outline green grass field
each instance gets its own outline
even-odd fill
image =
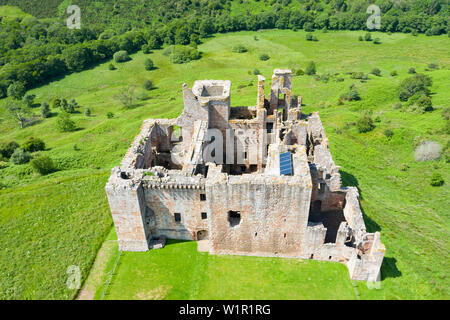
[[[266,93],[268,95],[273,68],[305,68],[308,61],[315,60],[319,74],[338,73],[346,80],[325,83],[307,75],[293,78],[294,93],[303,96],[305,112],[319,111],[329,139],[331,151],[336,164],[341,166],[344,184],[359,186],[361,201],[369,231],[381,230],[381,238],[387,249],[382,271],[381,290],[369,290],[364,283],[356,283],[361,299],[449,299],[449,227],[450,171],[444,159],[420,163],[413,160],[414,141],[420,139],[434,140],[445,146],[449,137],[442,132],[445,123],[440,111],[450,104],[448,86],[450,58],[450,39],[446,36],[433,37],[375,33],[382,43],[377,45],[357,39],[365,32],[316,32],[319,42],[306,42],[304,31],[271,31],[243,32],[215,36],[198,47],[203,53],[202,59],[184,65],[172,65],[160,49],[149,55],[136,53],[128,63],[116,64],[117,70],[108,71],[108,62],[82,72],[73,74],[31,91],[37,102],[50,101],[56,97],[75,98],[82,107],[73,117],[80,130],[63,134],[56,131],[55,116],[22,130],[0,111],[0,142],[14,140],[20,143],[30,136],[43,138],[47,145],[46,154],[53,158],[61,170],[44,177],[34,174],[29,165],[12,165],[0,170],[0,183],[6,186],[0,193],[0,299],[74,298],[78,292],[66,288],[67,266],[78,264],[85,279],[112,224],[104,189],[111,167],[119,164],[144,119],[177,117],[183,109],[181,87],[185,81],[190,87],[196,79],[231,79],[232,106],[256,105],[256,76],[251,74],[255,67],[267,78]],[[183,242],[169,245],[163,250],[140,253],[123,253],[105,298],[177,298],[181,299],[212,298],[289,298],[356,298],[344,265],[286,259],[212,256],[196,252],[195,243]],[[410,67],[431,76],[434,111],[423,114],[409,113],[406,108],[393,110],[392,105],[398,101],[396,89]],[[145,79],[151,79],[157,88],[149,92],[150,99],[141,102],[133,109],[124,110],[113,96],[122,88],[135,84],[138,93]],[[352,124],[368,109],[380,120],[373,131],[361,135]],[[338,105],[336,99],[354,83],[361,94],[362,100]],[[382,70],[382,77],[370,75],[367,83],[352,79],[345,73],[355,71],[370,72],[375,66]],[[442,187],[430,187],[430,177],[435,172],[441,173],[446,181]],[[247,53],[233,53],[230,48],[239,42],[249,48]],[[144,61],[148,56],[158,68],[149,72],[144,69]],[[424,71],[429,62],[438,63],[440,70]],[[382,134],[385,129],[392,129],[395,135],[389,139]],[[159,272],[137,272],[136,268],[150,270],[151,263]],[[272,58],[261,62],[257,56],[265,52]],[[92,116],[87,118],[83,112],[85,107],[91,108]],[[251,275],[244,278],[238,271],[247,269]],[[389,75],[393,69],[400,73],[396,78]],[[115,118],[107,119],[107,112],[114,112]],[[409,165],[407,171],[400,170],[403,164]],[[182,263],[192,257],[188,265]]]

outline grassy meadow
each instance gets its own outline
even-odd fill
[[[81,107],[72,117],[79,129],[75,132],[61,133],[56,130],[56,116],[22,129],[1,110],[7,100],[0,100],[0,142],[13,140],[22,143],[29,136],[42,138],[48,147],[42,154],[50,155],[60,170],[44,177],[34,173],[30,165],[12,165],[0,171],[0,217],[0,299],[73,299],[79,293],[66,287],[68,265],[78,265],[85,280],[103,242],[113,240],[109,234],[112,224],[104,187],[112,167],[118,165],[144,120],[148,118],[171,118],[179,115],[183,107],[181,85],[186,82],[190,87],[196,79],[228,79],[232,81],[231,106],[255,105],[257,79],[252,70],[256,68],[267,78],[266,96],[269,92],[272,72],[275,68],[305,68],[308,61],[315,60],[318,74],[338,74],[344,81],[316,81],[314,76],[297,76],[293,78],[294,93],[303,97],[305,113],[319,111],[336,165],[340,165],[344,184],[358,186],[369,231],[381,231],[381,239],[387,248],[380,289],[369,289],[364,282],[356,282],[357,290],[352,287],[345,266],[333,263],[231,256],[212,256],[196,251],[195,242],[173,242],[164,249],[141,253],[122,253],[116,266],[117,247],[111,245],[104,265],[97,268],[100,273],[89,289],[95,298],[243,299],[315,299],[354,298],[369,299],[449,299],[449,239],[450,171],[444,159],[416,163],[413,152],[416,141],[433,140],[445,146],[448,140],[442,129],[445,124],[441,111],[450,105],[448,86],[450,59],[450,39],[446,36],[427,37],[423,35],[373,33],[382,43],[378,45],[357,39],[365,32],[315,32],[319,42],[306,41],[304,31],[268,30],[259,32],[243,32],[218,35],[206,40],[198,48],[203,54],[201,60],[175,66],[159,49],[148,55],[138,52],[128,63],[114,63],[117,70],[109,70],[108,62],[82,72],[73,74],[28,92],[36,95],[36,102],[51,102],[55,97],[75,98]],[[407,76],[410,67],[433,77],[432,96],[434,111],[421,114],[409,112],[407,108],[393,109],[392,105],[398,102],[397,87]],[[123,88],[134,85],[139,95],[145,79],[152,80],[156,88],[148,92],[149,99],[137,101],[135,108],[124,109],[114,97]],[[354,124],[364,111],[371,111],[376,127],[372,132],[360,134]],[[363,100],[337,104],[338,97],[347,90],[354,83]],[[345,73],[357,71],[368,73],[377,66],[381,71],[381,77],[371,75],[364,83]],[[432,187],[429,180],[434,172],[442,174],[446,183],[440,187]],[[103,270],[111,270],[115,264],[115,270],[105,296]],[[247,53],[233,53],[230,47],[239,43],[247,47]],[[151,57],[157,68],[151,71],[144,70],[144,60]],[[439,70],[425,71],[429,62],[439,64]],[[262,52],[272,57],[265,62],[258,59]],[[388,128],[395,134],[389,139],[382,133]],[[91,108],[92,116],[84,116],[85,107]],[[389,76],[394,69],[399,76]],[[107,112],[115,113],[109,120]]]

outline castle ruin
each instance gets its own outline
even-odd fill
[[[380,269],[385,251],[379,232],[367,233],[359,203],[359,194],[356,187],[342,187],[339,169],[332,160],[326,135],[318,114],[302,114],[301,97],[293,96],[291,70],[276,69],[273,74],[269,98],[265,97],[263,76],[258,76],[256,107],[230,107],[230,81],[214,80],[196,81],[191,89],[183,83],[184,110],[177,119],[147,119],[119,167],[114,168],[106,186],[106,190],[118,238],[120,251],[144,251],[161,246],[162,239],[203,240],[207,242],[209,253],[311,259],[341,262],[347,266],[352,279],[359,280],[376,281],[380,279]]]

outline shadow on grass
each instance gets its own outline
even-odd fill
[[[395,258],[391,257],[384,257],[383,262],[381,268],[381,280],[383,280],[387,278],[396,278],[402,276],[402,275],[401,271],[397,268],[396,264],[397,260]]]
[[[352,186],[357,188],[360,196],[360,199],[364,199],[361,190],[360,190],[358,181],[356,177],[349,173],[342,170],[340,170],[341,177],[343,186],[348,187]],[[368,216],[366,214],[363,207],[361,206],[360,206],[366,226],[368,232],[372,233],[377,231],[381,231],[381,229],[380,225],[373,220]]]
[[[166,242],[165,246],[175,245],[188,242],[193,242],[190,240],[181,240],[171,239],[167,239]]]

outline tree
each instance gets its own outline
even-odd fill
[[[85,115],[85,116],[89,117],[91,114],[91,110],[88,108],[86,108],[84,113]]]
[[[20,125],[21,129],[22,127],[23,129],[26,122],[29,118],[31,114],[31,112],[27,105],[26,105],[22,103],[11,103],[7,104],[6,108],[12,118],[16,120]]]
[[[129,87],[121,89],[118,94],[117,94],[113,97],[120,102],[121,102],[124,107],[128,109],[132,107],[134,103],[135,99],[135,89],[133,86],[129,86]]]
[[[127,51],[123,50],[120,50],[122,51],[115,52],[113,56],[114,60],[116,63],[120,63],[125,62],[130,60],[130,58]]]
[[[417,96],[424,95],[428,96],[430,93],[428,87],[432,85],[432,80],[429,76],[422,74],[414,74],[413,76],[405,79],[401,82],[398,93],[399,95],[399,99],[403,101],[407,101],[411,97],[414,95]]]
[[[314,62],[315,61],[310,61],[307,66],[305,70],[305,73],[308,75],[312,75],[316,74],[316,66]]]
[[[373,130],[375,127],[373,123],[373,121],[370,115],[368,114],[364,114],[357,122],[357,127],[359,132],[361,133],[365,133]]]
[[[372,41],[372,38],[370,33],[368,31],[365,35],[364,39],[366,40],[364,41]]]
[[[0,156],[5,157],[3,158],[9,159],[12,155],[16,149],[20,147],[18,143],[14,141],[12,141],[8,143],[0,143]]]
[[[23,98],[24,103],[26,103],[26,105],[30,108],[32,107],[34,100],[36,96],[32,94],[25,94]]]
[[[11,97],[16,100],[21,100],[24,96],[26,92],[25,85],[21,82],[14,82],[8,87],[7,91],[7,95],[10,97]]]
[[[150,59],[146,59],[144,63],[145,69],[148,71],[152,70],[154,68],[154,64],[152,60]]]
[[[372,69],[371,73],[374,75],[379,76],[381,76],[381,70],[379,68],[376,68]]]
[[[52,159],[48,156],[40,156],[30,161],[32,162],[30,163],[34,170],[38,172],[39,174],[44,175],[48,174],[56,170]]]
[[[45,118],[49,118],[51,114],[50,112],[50,108],[48,103],[47,102],[43,102],[41,105],[41,109],[40,109],[42,117]]]
[[[151,90],[153,87],[153,82],[150,80],[145,80],[143,84],[143,88],[147,90]]]
[[[58,131],[63,132],[70,132],[75,130],[76,128],[75,122],[74,121],[70,119],[70,114],[65,111],[62,111],[58,116],[56,123],[56,128],[57,126]]]
[[[41,151],[45,149],[45,145],[44,141],[38,138],[30,137],[22,144],[21,148],[24,150],[24,151],[33,153],[31,152]]]
[[[434,173],[433,173],[430,184],[432,185],[430,186],[442,186],[444,184],[444,180],[441,174],[436,172]]]
[[[260,55],[259,58],[261,61],[265,61],[270,59],[270,56],[268,54],[264,53]]]
[[[11,157],[11,161],[15,164],[17,165],[24,164],[29,162],[31,158],[31,155],[20,148],[17,148],[14,152]]]

